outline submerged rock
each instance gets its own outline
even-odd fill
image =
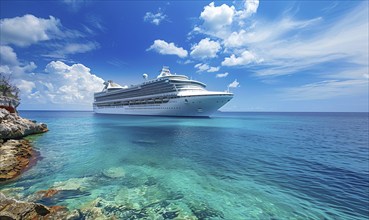
[[[103,175],[106,177],[111,178],[120,178],[125,176],[125,170],[121,167],[112,167],[108,169],[103,171]]]
[[[195,216],[199,219],[219,218],[223,219],[224,217],[222,212],[215,209],[211,207],[207,204],[202,202],[190,202],[189,207]]]
[[[85,191],[88,187],[90,184],[93,178],[89,177],[84,177],[82,178],[71,178],[65,181],[55,182],[52,188],[56,190],[63,191],[74,191],[72,190],[79,191]]]

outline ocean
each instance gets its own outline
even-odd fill
[[[104,215],[110,217],[115,216],[119,219],[262,219],[341,219],[354,220],[369,218],[369,178],[368,113],[218,113],[210,118],[185,118],[109,115],[99,115],[89,112],[27,111],[21,111],[20,116],[48,124],[50,132],[30,137],[36,150],[40,152],[39,160],[16,181],[0,186],[0,191],[25,199],[34,200],[43,204],[65,206],[69,209],[87,210],[92,207],[99,208]],[[36,198],[37,191],[57,188],[61,192],[50,198]]]

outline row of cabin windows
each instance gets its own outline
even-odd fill
[[[146,106],[142,106],[140,107],[135,107],[129,108],[130,110],[139,109],[164,109],[169,110],[180,109],[180,107],[160,107]],[[123,108],[123,106],[97,106],[101,109],[102,108]]]
[[[170,92],[174,92],[177,91],[173,88],[165,88],[167,89],[155,90],[150,90],[140,91],[130,92],[118,94],[110,95],[102,97],[96,97],[96,101],[105,101],[113,99],[119,99],[130,98],[134,97],[150,95],[155,94],[166,93]]]
[[[150,99],[134,100],[126,101],[122,102],[118,102],[99,104],[97,104],[95,105],[99,107],[104,106],[124,106],[141,105],[145,105],[160,104],[169,102],[170,99],[178,98],[180,97],[174,96],[172,97],[166,97],[154,99]]]

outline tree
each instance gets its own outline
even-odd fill
[[[2,73],[0,73],[0,94],[1,96],[13,98],[19,100],[19,92],[20,92],[19,88],[14,85],[11,84],[11,79],[10,75],[7,76]]]

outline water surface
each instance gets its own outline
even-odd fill
[[[35,148],[40,151],[42,159],[17,181],[0,187],[2,191],[9,192],[11,188],[19,197],[30,198],[38,191],[56,188],[64,191],[52,199],[41,199],[37,201],[49,205],[63,205],[71,209],[82,209],[95,204],[97,199],[106,205],[103,211],[106,216],[114,215],[122,218],[151,218],[226,219],[368,219],[369,211],[369,174],[368,113],[222,113],[210,118],[182,118],[135,116],[97,115],[90,112],[68,112],[22,111],[21,116],[47,123],[50,131],[32,138]]]

